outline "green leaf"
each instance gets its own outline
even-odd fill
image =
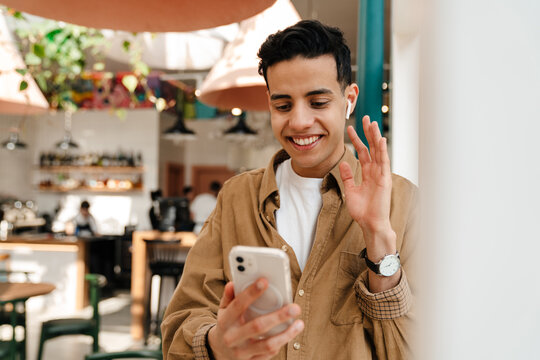
[[[125,40],[122,45],[123,49],[125,52],[129,52],[131,46],[131,42],[126,40]]]
[[[42,76],[38,76],[37,78],[36,76],[36,81],[38,84],[38,85],[43,92],[47,92],[48,88],[47,82],[45,78]]]
[[[46,34],[45,37],[50,41],[54,41],[55,38],[57,34],[61,33],[64,30],[60,29],[54,29]]]
[[[74,74],[78,75],[82,72],[82,68],[79,64],[75,64],[71,66],[71,72]]]
[[[96,71],[103,71],[105,68],[105,64],[102,62],[96,62],[95,64],[94,62],[93,69]]]
[[[133,75],[127,75],[122,78],[122,83],[131,93],[134,92],[137,86],[138,82],[137,78]]]
[[[76,48],[71,48],[69,52],[69,56],[71,60],[76,61],[82,58],[83,56],[82,52],[78,49]]]
[[[16,72],[23,76],[27,74],[28,70],[26,69],[15,69]]]
[[[32,47],[32,53],[33,53],[40,58],[43,58],[45,55],[45,49],[43,45],[39,44],[33,44]]]
[[[15,11],[16,12],[12,15],[17,19],[24,20],[26,20],[25,16],[19,11]]]
[[[30,66],[35,65],[40,65],[41,63],[41,59],[36,55],[32,52],[30,52],[26,54],[25,59],[25,63]]]
[[[28,89],[28,85],[27,81],[23,80],[20,82],[19,89],[20,91],[24,91],[27,87]]]
[[[134,71],[137,73],[139,73],[144,76],[148,76],[150,70],[147,64],[141,61],[137,61],[134,65]]]

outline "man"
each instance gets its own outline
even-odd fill
[[[190,209],[195,226],[193,231],[195,234],[199,234],[205,222],[208,218],[214,209],[217,202],[217,196],[221,187],[220,183],[216,181],[211,181],[209,188],[210,193],[202,193],[194,197],[194,198],[190,205]]]
[[[414,231],[416,188],[406,180],[391,174],[385,139],[380,134],[377,124],[364,117],[362,125],[370,146],[369,152],[351,127],[346,130],[358,152],[359,161],[344,146],[344,121],[355,107],[359,89],[351,80],[350,53],[339,30],[325,26],[316,21],[303,21],[269,37],[261,47],[259,72],[265,77],[268,89],[272,130],[284,149],[275,155],[268,167],[239,175],[226,182],[219,195],[216,207],[189,255],[182,281],[169,305],[162,327],[164,356],[167,360],[188,358],[207,359],[339,359],[406,358],[409,354],[412,295],[407,275],[415,239]],[[267,280],[261,279],[241,293],[234,295],[227,256],[233,245],[279,247],[289,255],[295,303],[246,323],[241,314],[268,288]],[[267,330],[290,319],[296,319],[283,333],[264,339],[259,339]],[[402,267],[397,261],[399,252]]]

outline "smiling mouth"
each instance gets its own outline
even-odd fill
[[[319,140],[322,137],[320,136],[311,136],[309,137],[304,137],[300,138],[296,137],[292,137],[290,138],[294,144],[301,146],[307,146],[312,144]]]

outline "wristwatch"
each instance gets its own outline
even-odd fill
[[[367,254],[367,248],[364,248],[360,254],[361,257],[364,258],[369,269],[371,269],[375,274],[387,277],[394,275],[400,268],[400,259],[399,252],[393,255],[385,255],[379,262],[375,263],[368,259]]]

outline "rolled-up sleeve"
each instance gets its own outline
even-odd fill
[[[379,293],[372,293],[369,291],[367,271],[363,272],[355,284],[355,290],[359,307],[364,314],[370,318],[376,320],[388,320],[403,316],[410,310],[412,303],[412,297],[404,269],[402,270],[400,282],[395,287]]]

